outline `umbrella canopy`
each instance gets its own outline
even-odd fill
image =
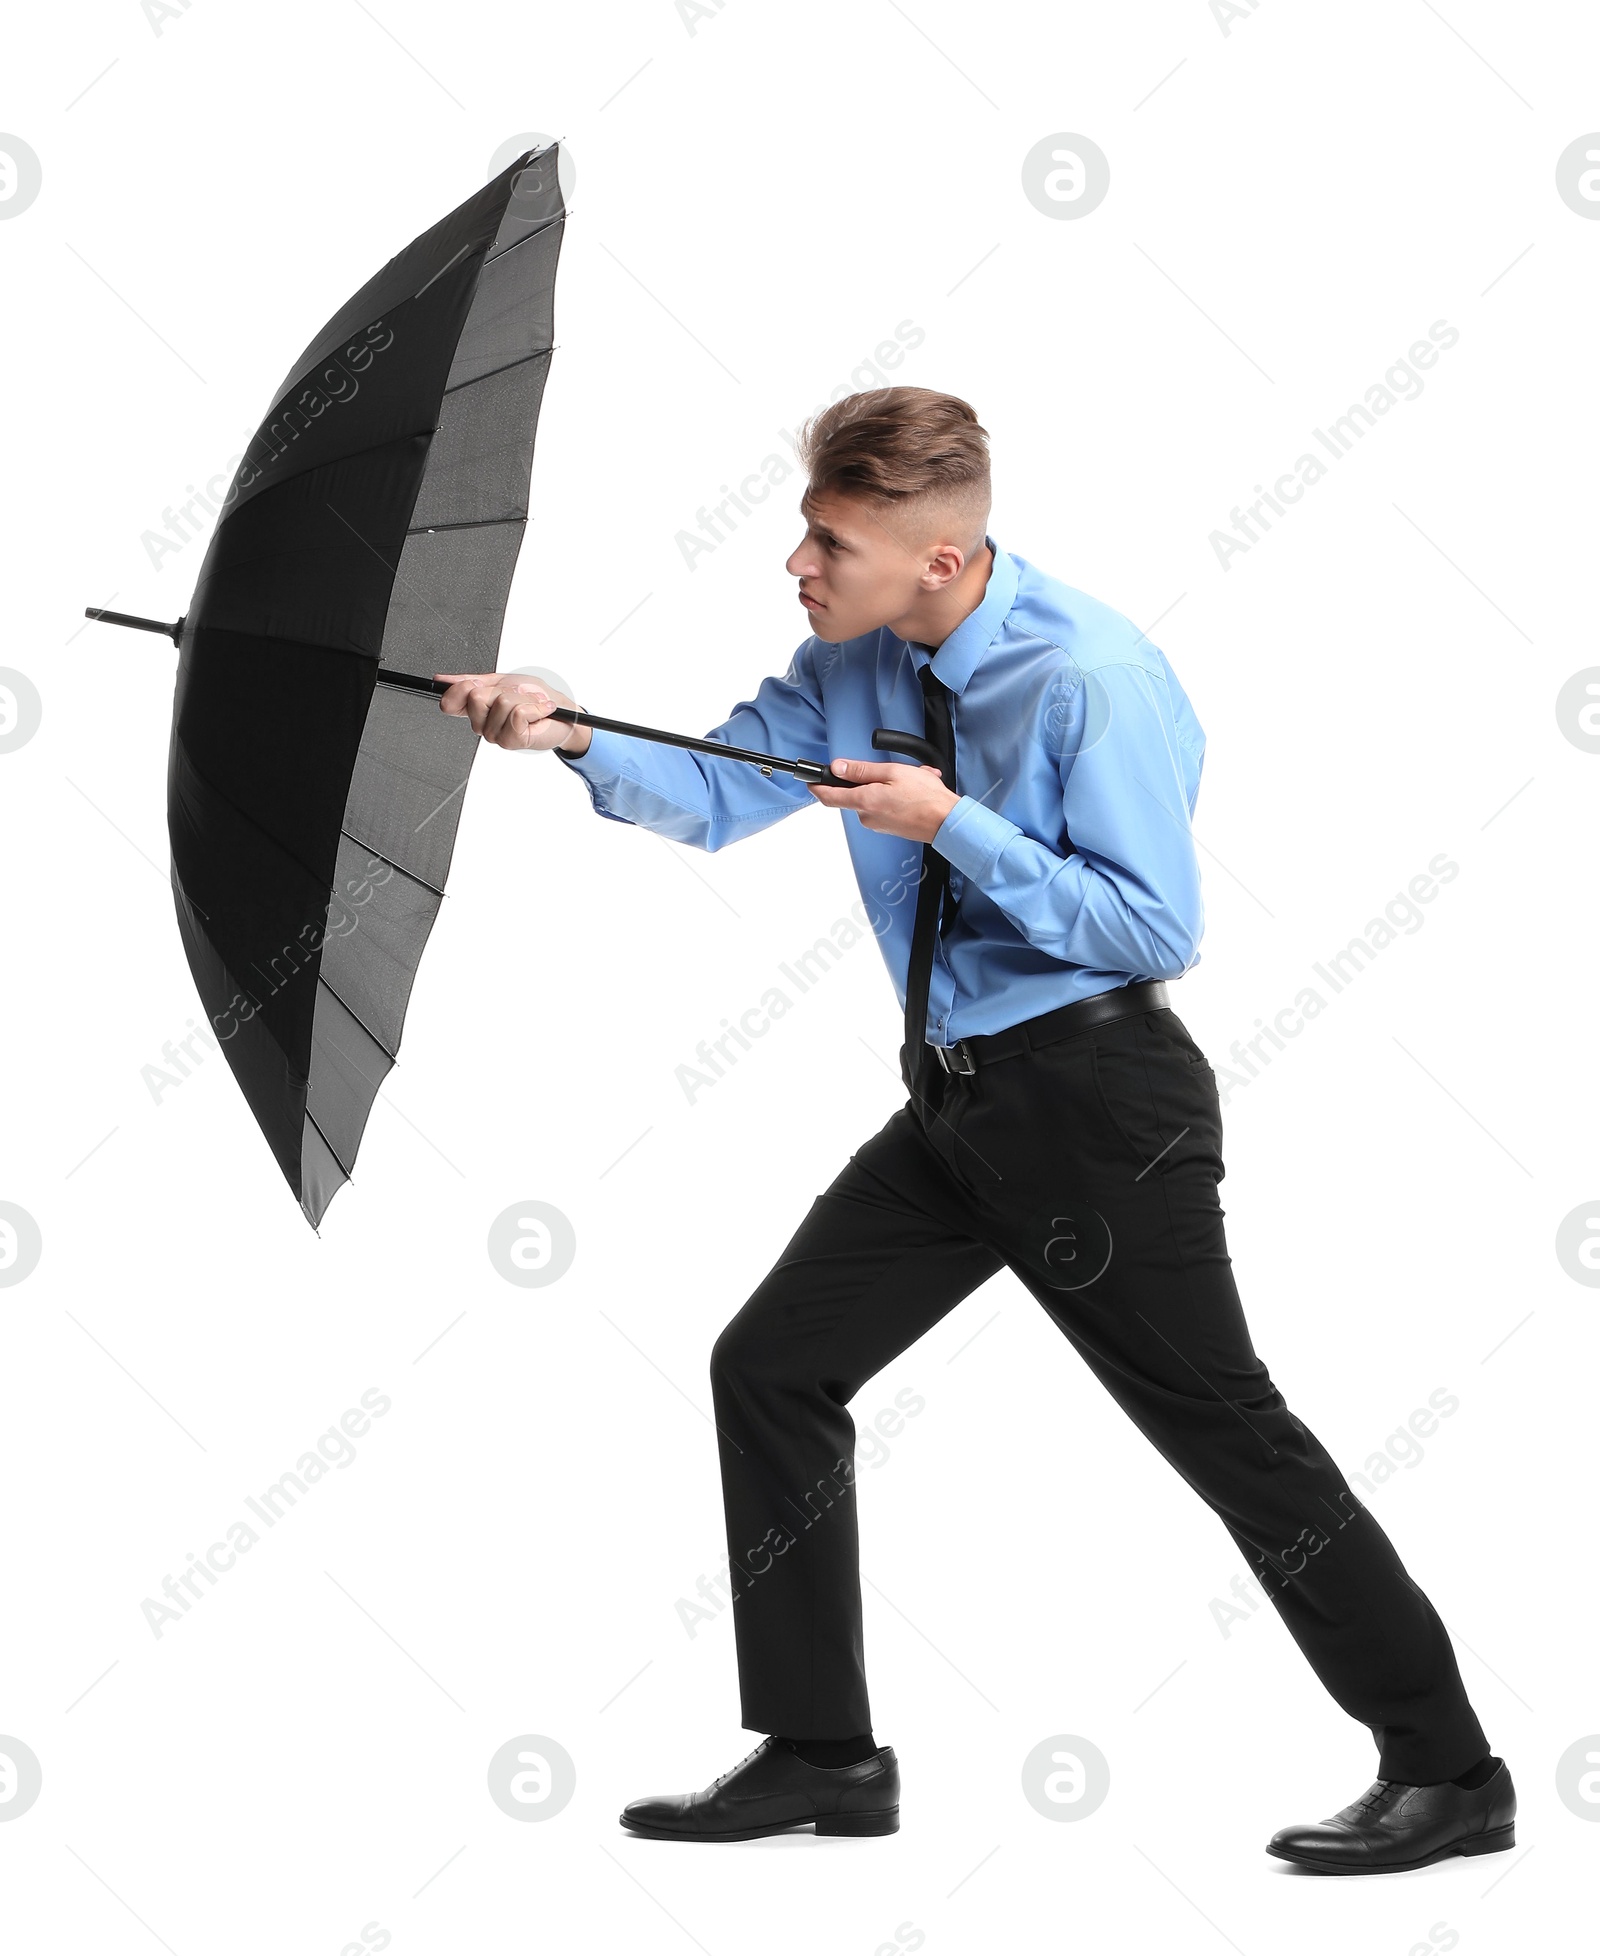
[[[396,256],[317,333],[279,388],[230,488],[182,628],[167,782],[173,892],[189,964],[223,1051],[297,1200],[314,1226],[350,1174],[374,1098],[397,1053],[413,981],[445,888],[462,798],[478,741],[465,719],[427,713],[405,691],[375,684],[379,663],[401,675],[493,670],[527,509],[534,434],[551,354],[554,282],[564,218],[554,146],[528,153]]]
[[[214,1033],[287,1180],[313,1227],[351,1172],[373,1101],[397,1054],[414,979],[445,889],[461,803],[479,740],[465,718],[420,712],[417,696],[444,693],[435,671],[493,672],[527,507],[534,436],[552,348],[553,292],[564,217],[556,143],[526,154],[394,258],[317,333],[280,387],[231,484],[187,614],[173,625],[89,606],[88,617],[170,636],[180,651],[168,769],[172,880],[181,936]],[[553,717],[838,787],[825,752],[787,758],[567,708]],[[913,732],[877,728],[872,745],[939,766],[938,750]]]

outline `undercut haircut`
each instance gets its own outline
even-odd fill
[[[835,494],[862,500],[899,532],[926,531],[916,541],[951,541],[970,556],[983,544],[991,503],[990,463],[987,434],[966,400],[921,387],[895,386],[853,393],[813,415],[800,429],[796,448],[809,479],[800,508],[810,518],[820,497]],[[930,532],[940,524],[949,526],[949,535],[935,539]]]

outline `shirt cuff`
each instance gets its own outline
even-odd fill
[[[632,818],[618,812],[612,805],[616,787],[629,776],[625,763],[626,739],[602,730],[591,730],[590,744],[583,756],[573,756],[558,748],[553,750],[567,767],[584,780],[595,812],[609,819],[632,824]]]
[[[624,745],[619,737],[598,729],[591,729],[589,745],[582,756],[575,756],[558,747],[554,750],[563,762],[590,780],[596,780],[603,776],[618,776],[624,772],[623,765]]]
[[[958,870],[981,888],[989,878],[1001,853],[1023,832],[1018,826],[970,796],[961,796],[934,836],[933,845]]]

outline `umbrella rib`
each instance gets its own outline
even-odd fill
[[[540,236],[550,229],[562,224],[567,213],[564,207],[560,212],[539,224],[496,252],[492,252],[485,257],[484,266],[494,263],[533,238]]]
[[[368,850],[405,876],[442,898],[447,894],[441,887],[433,884],[366,841],[341,825],[340,833],[360,847]]]
[[[353,1174],[351,1168],[344,1163],[308,1105],[305,1109],[305,1118],[310,1121],[344,1175],[347,1182],[353,1182]]]
[[[252,502],[306,476],[422,438],[430,442],[437,431],[437,424],[428,424],[366,445],[358,449],[313,461],[289,470],[267,482],[265,487],[247,496],[247,502]],[[275,451],[262,466],[262,473],[254,480],[263,481],[267,470],[288,450],[286,444],[284,449]],[[234,512],[226,512],[222,521],[226,522]],[[196,600],[191,598],[191,614],[196,608]],[[234,511],[247,505],[236,501]]]
[[[397,1053],[388,1048],[325,976],[319,966],[318,975],[318,982],[324,985],[340,1005],[367,1035],[390,1060],[392,1064],[398,1064]],[[374,1092],[378,1091],[375,1084]]]
[[[394,594],[401,582],[401,569],[404,559],[405,536],[402,536],[400,551],[394,564],[390,565],[387,559],[370,540],[362,535],[331,503],[325,501],[325,506],[389,571],[394,581],[385,620],[384,638],[387,642],[388,624],[394,608]],[[451,623],[424,597],[419,593],[420,600],[446,629],[447,635],[465,641],[467,635],[464,629],[451,627]],[[379,659],[381,664],[382,653],[380,646]]]
[[[506,363],[501,366],[445,389],[443,398],[447,398],[452,394],[534,360],[550,357],[554,349],[553,345],[534,350],[527,355]]]
[[[404,533],[408,536],[432,534],[436,531],[452,531],[470,528],[501,526],[509,524],[526,524],[529,519],[526,515],[430,524],[412,527]]]

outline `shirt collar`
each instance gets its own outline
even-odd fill
[[[952,693],[960,696],[1011,609],[1017,593],[1018,577],[1015,561],[986,535],[985,541],[994,555],[982,601],[935,650],[930,662],[935,675]],[[927,647],[917,644],[912,647],[926,656]]]

